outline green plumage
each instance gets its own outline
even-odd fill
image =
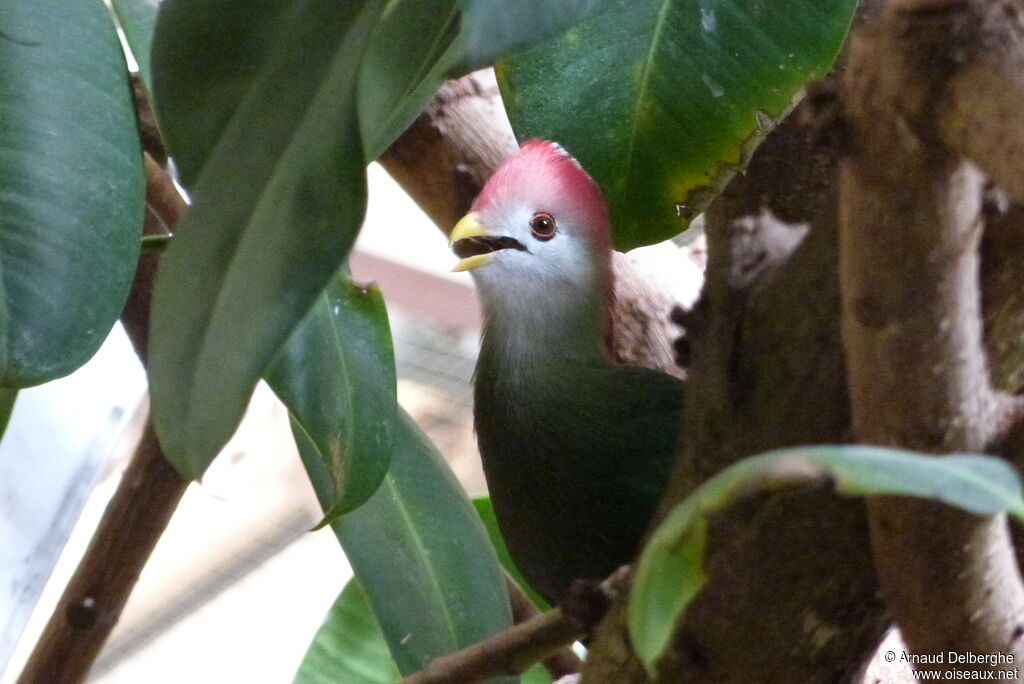
[[[523,575],[548,601],[558,602],[574,578],[600,580],[633,559],[666,484],[682,421],[683,382],[658,371],[612,364],[606,352],[614,291],[608,216],[599,187],[564,149],[548,141],[528,141],[496,170],[467,215],[451,231],[452,248],[462,259],[456,269],[472,269],[486,318],[475,380],[475,426],[495,515],[509,551]]]
[[[544,356],[542,361],[527,367],[502,355],[485,334],[475,380],[475,422],[486,477],[499,525],[510,552],[524,576],[548,601],[558,601],[573,578],[601,579],[633,558],[667,481],[681,423],[684,384],[676,378],[650,369],[614,365],[600,358],[581,358],[570,355]],[[509,378],[515,372],[527,377]]]

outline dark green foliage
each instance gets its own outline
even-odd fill
[[[398,668],[404,675],[418,670],[429,659],[472,644],[510,625],[511,615],[501,569],[481,521],[443,458],[404,411],[399,412],[391,467],[378,491],[361,507],[331,523],[379,622]],[[296,432],[301,452],[321,502],[331,493],[331,483],[322,477],[318,455],[304,444],[304,434]]]
[[[124,59],[113,25],[101,0],[81,0],[71,3],[54,0],[6,2],[0,15],[0,385],[19,388],[40,383],[71,373],[94,354],[119,316],[132,281],[139,250],[144,193],[141,153]]]
[[[395,366],[386,310],[378,288],[371,286],[364,288],[352,283],[344,269],[337,274],[287,341],[265,375],[268,383],[289,409],[294,431],[302,433],[308,440],[301,443],[316,451],[305,459],[311,465],[318,458],[331,488],[322,498],[328,521],[361,505],[374,493],[387,472],[394,442],[394,426],[397,414]]]
[[[356,580],[348,582],[331,609],[306,653],[293,681],[294,684],[391,684],[401,677],[392,659],[376,618],[370,610],[365,595]]]
[[[617,248],[623,250],[664,240],[682,231],[746,159],[760,137],[789,106],[792,99],[809,80],[826,74],[837,53],[857,3],[853,0],[607,0],[597,14],[556,40],[512,57],[500,65],[499,78],[512,123],[519,139],[538,137],[558,141],[576,157],[604,189],[609,201]]]
[[[151,383],[154,422],[168,458],[188,477],[199,476],[235,429],[254,386],[275,353],[323,289],[348,252],[362,222],[365,206],[365,179],[354,95],[359,59],[382,5],[374,0],[339,5],[332,1],[207,3],[200,0],[170,0],[161,7],[153,49],[154,94],[163,131],[194,199],[162,261],[153,301]]]
[[[152,35],[160,0],[111,0],[111,6],[124,33],[132,54],[138,65],[140,75],[147,88],[151,86],[150,54]]]

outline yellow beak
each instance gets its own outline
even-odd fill
[[[479,215],[475,212],[471,212],[461,219],[452,230],[449,236],[449,247],[453,246],[457,241],[468,238],[486,236],[490,234],[479,220]],[[461,259],[452,270],[456,272],[472,270],[490,262],[494,257],[494,252],[474,255]]]

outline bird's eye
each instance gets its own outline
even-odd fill
[[[550,239],[555,236],[556,226],[555,220],[550,214],[541,212],[534,215],[531,220],[530,225],[533,236],[539,240],[545,241]]]

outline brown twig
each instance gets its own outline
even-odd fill
[[[159,258],[159,253],[145,251],[140,255],[134,282],[122,313],[121,321],[143,365],[148,365],[149,311]],[[168,235],[187,206],[168,173],[147,152],[144,156],[147,182],[146,209],[143,230],[143,236]]]
[[[979,277],[979,248],[983,178],[977,168],[944,145],[933,114],[941,109],[951,68],[960,63],[965,36],[954,33],[972,22],[957,13],[971,13],[972,2],[897,0],[891,3],[879,27],[855,33],[842,96],[850,134],[847,156],[841,164],[840,280],[843,297],[843,339],[855,436],[859,441],[935,452],[984,451],[997,439],[1008,400],[991,389],[982,337]],[[1019,639],[1024,608],[1024,593],[1003,518],[978,518],[928,502],[880,498],[869,500],[872,548],[882,588],[909,647],[918,654],[956,652],[1024,654],[1024,643]],[[993,669],[986,665],[970,665],[964,669]]]
[[[72,684],[84,681],[101,648],[115,625],[145,563],[160,537],[187,486],[164,458],[151,424],[147,424],[143,437],[86,551],[18,680],[19,684]]]
[[[151,424],[147,423],[143,437],[102,517],[86,551],[18,680],[19,684],[73,684],[83,681],[118,619],[142,569],[170,519],[188,484],[165,460]],[[156,267],[155,255],[140,256],[140,263],[121,319],[132,343],[144,363],[148,357],[149,304]],[[147,198],[146,234],[156,234],[175,224],[184,206],[167,173],[146,154]]]
[[[538,616],[540,612],[513,578],[506,571],[505,579],[512,609],[513,624],[520,624]],[[582,664],[578,656],[569,648],[563,648],[543,659],[541,663],[554,679],[579,672]]]
[[[625,565],[598,585],[590,583],[577,583],[570,589],[569,596],[562,606],[536,615],[486,640],[454,653],[434,659],[422,670],[402,680],[400,684],[460,684],[480,681],[494,676],[518,674],[583,637],[602,619],[616,597],[622,593],[628,584],[631,570]]]

